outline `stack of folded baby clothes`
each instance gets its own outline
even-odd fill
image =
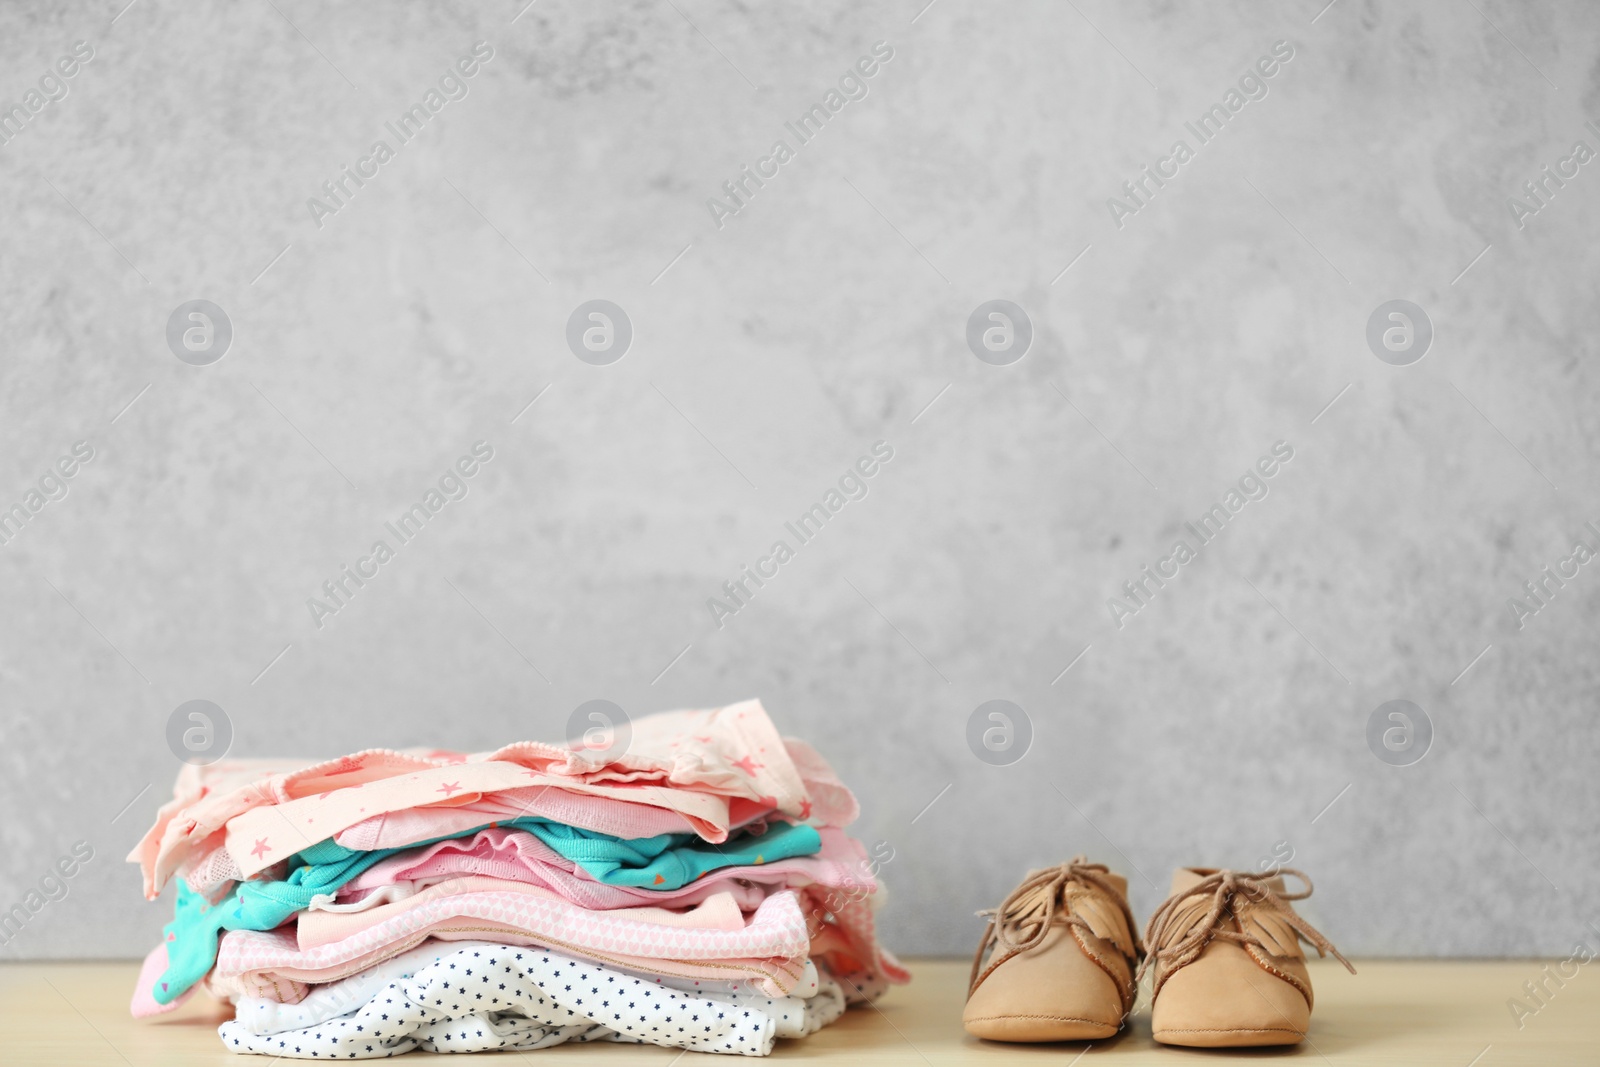
[[[853,796],[809,745],[779,735],[758,701],[713,710],[669,712],[634,721],[624,737],[606,732],[566,745],[522,741],[489,753],[370,750],[320,764],[226,760],[181,771],[174,796],[129,858],[141,865],[150,900],[176,877],[175,916],[142,970],[131,1008],[137,1017],[170,1011],[200,986],[236,1008],[219,1032],[228,1049],[284,1057],[355,1059],[391,1056],[412,1050],[455,1052],[535,1049],[571,1041],[647,1043],[696,1051],[765,1055],[777,1038],[806,1036],[909,976],[877,942],[873,915],[884,848],[873,857],[843,830],[859,813]]]

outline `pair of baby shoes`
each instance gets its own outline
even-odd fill
[[[1200,1047],[1284,1045],[1298,1043],[1307,1033],[1313,997],[1300,940],[1352,967],[1289,903],[1311,895],[1311,881],[1298,870],[1282,869],[1265,873],[1184,867],[1174,873],[1170,895],[1151,918],[1141,945],[1127,898],[1127,879],[1083,858],[1032,873],[995,909],[979,913],[989,920],[974,959],[963,1023],[968,1032],[980,1038],[1014,1042],[1097,1040],[1115,1035],[1131,1013],[1143,975],[1150,972],[1152,1035],[1159,1043]],[[1303,891],[1287,892],[1284,875],[1303,882]]]

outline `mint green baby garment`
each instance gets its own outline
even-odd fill
[[[773,823],[763,834],[738,837],[718,845],[691,834],[667,834],[645,839],[624,840],[560,824],[521,827],[521,820],[502,824],[527,829],[553,850],[582,867],[593,879],[607,884],[665,891],[675,890],[716,869],[731,866],[751,866],[782,859],[816,854],[822,846],[816,829],[804,824]]]

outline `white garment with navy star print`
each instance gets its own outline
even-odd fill
[[[418,1049],[428,1052],[469,1052],[543,1048],[571,1041],[610,1041],[653,1044],[702,1052],[767,1055],[778,1037],[802,1037],[837,1019],[845,1009],[844,991],[827,973],[820,973],[814,996],[772,998],[749,993],[700,990],[690,993],[660,985],[655,978],[534,948],[484,945],[460,949],[387,984],[355,1011],[273,1034],[259,1034],[237,1020],[223,1023],[218,1034],[232,1051],[311,1059],[358,1059],[388,1057]],[[327,998],[323,1011],[349,1006],[349,999]]]

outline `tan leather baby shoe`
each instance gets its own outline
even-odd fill
[[[990,918],[974,958],[962,1023],[976,1037],[1009,1042],[1039,1042],[1100,1039],[1117,1033],[1132,1006],[1136,987],[1132,974],[1139,955],[1135,921],[1127,902],[1125,879],[1080,856],[1065,864],[1033,872],[995,909],[978,913]]]
[[[1152,1033],[1155,1040],[1172,1046],[1223,1047],[1295,1044],[1306,1037],[1314,995],[1299,942],[1303,939],[1324,955],[1331,953],[1354,974],[1354,969],[1326,938],[1296,913],[1289,902],[1311,896],[1311,882],[1301,871],[1286,869],[1267,874],[1225,870],[1186,868],[1174,872],[1171,894],[1151,918],[1145,937],[1146,957],[1139,974],[1152,970]],[[1291,874],[1305,884],[1303,892],[1287,893],[1282,876]]]

